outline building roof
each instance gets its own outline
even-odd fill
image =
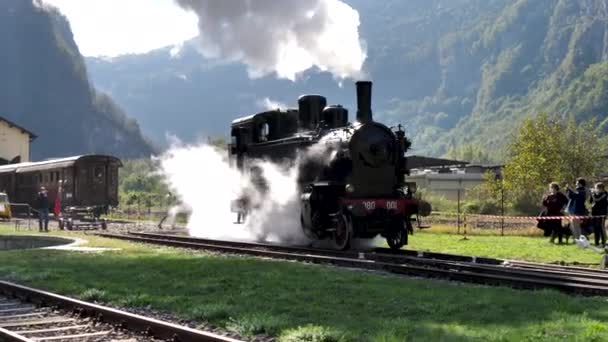
[[[407,160],[407,167],[410,169],[430,168],[437,167],[446,167],[455,166],[462,167],[469,164],[469,162],[439,158],[411,155],[413,156],[406,156]]]
[[[12,127],[16,128],[20,130],[24,133],[29,135],[30,137],[30,141],[35,140],[33,139],[37,138],[37,135],[30,131],[5,118],[5,117],[0,116],[0,121],[3,122],[7,123],[10,127]]]
[[[54,168],[59,168],[72,166],[79,160],[87,158],[94,158],[92,159],[103,158],[110,159],[116,161],[121,167],[122,165],[121,160],[113,156],[99,155],[81,155],[64,158],[52,159],[37,162],[27,162],[16,164],[0,165],[0,174],[5,173],[10,173],[14,172],[16,173],[36,171],[41,171]]]

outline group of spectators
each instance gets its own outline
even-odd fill
[[[601,245],[605,247],[606,241],[605,218],[608,212],[608,194],[603,183],[596,183],[594,187],[591,191],[587,190],[585,179],[579,178],[576,182],[576,186],[573,190],[566,184],[566,194],[562,193],[558,184],[554,182],[549,185],[549,194],[543,198],[542,204],[544,209],[539,220],[540,227],[544,229],[546,234],[551,236],[550,242],[554,244],[556,237],[561,245],[564,236],[568,236],[571,234],[576,240],[582,235],[588,236],[593,232],[596,246]],[[547,216],[552,217],[563,216],[564,209],[567,215],[572,217],[567,220],[567,225],[563,227],[561,219],[543,219],[542,216]],[[587,201],[591,204],[591,211],[589,212],[586,205]],[[581,216],[588,216],[591,214],[591,218],[581,218]]]

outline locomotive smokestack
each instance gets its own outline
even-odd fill
[[[373,121],[371,106],[371,100],[372,82],[368,81],[356,81],[357,101],[357,105],[358,105],[356,117],[358,122],[365,123]]]

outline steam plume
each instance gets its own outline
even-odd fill
[[[259,100],[255,103],[262,109],[266,110],[287,109],[288,107],[287,105],[281,102],[273,100],[267,97],[263,98],[265,99]]]
[[[279,77],[294,80],[298,74],[314,66],[323,71],[329,71],[338,78],[359,77],[366,54],[359,38],[358,28],[360,23],[358,12],[340,0],[175,0],[182,8],[195,12],[199,19],[200,43],[203,55],[208,58],[216,58],[234,61],[241,61],[247,65],[250,77],[259,77],[275,72]]]
[[[191,214],[188,224],[188,229],[191,235],[201,237],[217,239],[274,242],[300,244],[309,242],[300,228],[299,213],[299,199],[297,187],[298,166],[294,165],[280,165],[261,160],[250,164],[261,169],[266,182],[267,189],[264,196],[252,182],[250,175],[242,173],[230,164],[227,158],[227,153],[209,145],[204,144],[197,146],[175,145],[160,158],[161,171],[173,193],[179,197],[182,209],[187,209]],[[246,193],[257,206],[249,214],[244,225],[235,225],[236,214],[231,212],[230,207],[231,201],[239,197]],[[318,160],[322,163],[328,163],[335,153],[325,148],[323,143],[310,148],[302,157]]]

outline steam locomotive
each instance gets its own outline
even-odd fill
[[[405,182],[407,170],[405,153],[411,145],[400,125],[395,130],[373,120],[371,106],[372,82],[359,80],[356,84],[358,106],[355,123],[348,123],[348,110],[338,105],[327,106],[326,98],[319,95],[302,95],[298,101],[298,109],[272,110],[233,120],[231,127],[231,140],[229,151],[231,162],[243,172],[259,179],[261,170],[255,168],[255,162],[261,159],[284,163],[289,161],[299,166],[298,181],[301,211],[300,216],[301,227],[306,235],[313,240],[331,239],[336,249],[344,250],[349,248],[353,238],[371,239],[379,235],[385,238],[390,248],[397,249],[408,243],[408,234],[413,233],[412,220],[430,213],[430,204],[413,197],[416,188]],[[245,211],[254,206],[250,199],[242,199]]]

